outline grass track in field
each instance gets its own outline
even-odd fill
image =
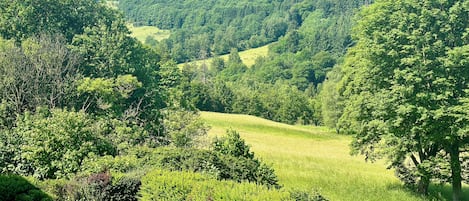
[[[321,127],[303,126],[295,126],[278,123],[255,117],[246,115],[225,114],[208,112],[202,112],[201,116],[212,128],[209,133],[210,136],[223,135],[228,128],[237,130],[252,148],[256,155],[268,163],[272,164],[282,184],[288,189],[317,190],[327,198],[333,201],[403,201],[434,200],[427,198],[423,198],[412,193],[403,188],[401,184],[396,178],[392,170],[387,170],[383,163],[366,163],[362,157],[350,156],[349,149],[350,137],[334,134]],[[432,186],[432,194],[442,193],[444,197],[450,198],[450,188],[446,186]],[[465,196],[469,196],[465,187]]]
[[[130,24],[128,26],[131,32],[131,36],[135,37],[136,38],[143,43],[144,43],[147,37],[149,36],[154,38],[155,40],[160,41],[169,37],[170,35],[170,31],[168,30],[163,30],[156,28],[158,27],[150,26],[144,26],[134,27],[134,26]]]
[[[259,57],[264,57],[268,55],[269,45],[265,45],[257,48],[254,48],[239,52],[240,57],[243,63],[248,67],[250,67],[255,64],[256,59]],[[196,65],[200,66],[203,62],[206,62],[209,66],[213,58],[209,58],[205,60],[200,60],[189,62],[187,64],[192,65]],[[226,61],[227,61],[229,56],[228,54],[224,55],[218,56]],[[180,67],[181,67],[186,64],[181,64],[180,63]]]

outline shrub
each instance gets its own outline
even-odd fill
[[[152,153],[150,155],[146,156],[142,165],[156,166],[162,168],[170,170],[184,171],[201,172],[210,174],[220,180],[232,180],[240,182],[247,181],[265,185],[271,187],[279,188],[278,180],[273,169],[262,163],[257,159],[241,157],[236,157],[232,155],[225,155],[214,151],[193,149],[157,149]]]
[[[112,177],[109,172],[101,172],[103,173],[92,174],[86,177],[76,178],[76,179],[67,181],[63,180],[51,180],[47,182],[43,182],[56,197],[56,200],[62,201],[91,200],[101,200],[103,201],[120,200],[137,201],[137,193],[141,184],[140,179],[142,174],[138,173],[138,174],[131,173],[125,174],[120,177]]]
[[[32,175],[36,178],[43,179],[69,177],[79,171],[83,161],[90,153],[94,153],[98,155],[115,154],[115,149],[110,142],[105,139],[100,133],[99,128],[95,125],[93,120],[90,116],[83,112],[76,112],[58,109],[54,109],[50,111],[39,108],[35,114],[27,113],[17,119],[16,126],[11,132],[12,135],[17,135],[22,141],[17,145],[21,150],[21,154],[16,159],[14,165],[18,168],[13,171],[27,175]]]
[[[227,155],[231,155],[235,157],[244,157],[249,159],[253,159],[255,154],[250,151],[250,148],[240,136],[238,132],[234,130],[229,130],[226,132],[226,136],[224,136],[220,138],[215,138],[214,142],[212,144],[212,149],[217,152]]]
[[[196,201],[201,200],[280,200],[291,200],[288,193],[283,191],[269,189],[265,186],[261,186],[251,183],[239,183],[231,181],[219,181],[199,173],[171,171],[161,170],[157,169],[150,172],[143,178],[140,193],[142,201],[153,200],[192,200]]]
[[[220,153],[227,162],[228,171],[223,171],[230,174],[228,175],[222,175],[222,179],[233,179],[238,181],[246,179],[251,182],[254,182],[272,187],[279,188],[278,179],[272,168],[255,158],[255,154],[249,150],[251,149],[240,136],[238,132],[234,130],[228,130],[225,137],[216,138],[212,144],[212,149],[216,152]]]
[[[29,182],[29,181],[22,177],[17,175],[0,175],[0,200],[5,201],[52,201],[51,197]]]
[[[311,193],[301,190],[292,190],[294,191],[290,191],[290,197],[292,200],[299,201],[328,201],[327,199],[318,193],[319,192],[314,191]]]

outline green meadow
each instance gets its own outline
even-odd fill
[[[244,64],[248,67],[250,67],[255,64],[256,59],[260,57],[264,57],[268,55],[269,45],[265,45],[257,48],[254,48],[239,52],[239,55],[243,63]],[[186,64],[193,65],[198,65],[198,66],[205,62],[205,63],[210,64],[212,60],[212,58],[207,58],[209,59],[194,61],[182,64],[179,65],[182,66]],[[221,58],[225,60],[226,61],[228,60],[229,54],[218,56]]]
[[[223,135],[227,129],[235,129],[245,139],[257,156],[274,167],[282,185],[287,189],[298,189],[310,191],[317,191],[330,200],[337,201],[381,201],[386,200],[390,201],[445,200],[450,198],[451,194],[450,187],[435,185],[431,187],[431,197],[421,197],[407,190],[394,175],[394,171],[387,169],[383,162],[372,163],[366,162],[362,156],[350,156],[349,151],[350,136],[338,135],[322,127],[287,125],[247,115],[226,114],[207,112],[202,112],[201,116],[211,127],[209,135],[214,136]]]
[[[136,38],[143,43],[144,43],[147,37],[151,37],[156,40],[160,41],[169,37],[170,35],[170,31],[168,30],[162,30],[156,27],[152,26],[140,26],[136,27],[130,24],[126,26],[128,26],[131,32],[131,36],[132,36]]]

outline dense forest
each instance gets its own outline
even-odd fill
[[[409,189],[425,195],[433,183],[451,184],[454,201],[462,200],[462,183],[469,181],[468,143],[468,105],[469,1],[359,0],[316,0],[200,1],[120,0],[115,8],[97,0],[0,1],[0,200],[309,200],[327,200],[319,193],[283,188],[273,168],[257,157],[236,130],[227,130],[225,135],[207,140],[208,125],[199,118],[199,111],[247,114],[289,124],[327,126],[339,134],[352,134],[351,153],[364,155],[367,161],[383,160]],[[153,26],[171,31],[170,38],[160,41],[147,37],[145,44],[130,36],[128,24]],[[239,51],[269,44],[269,54],[256,60],[254,66],[248,67],[240,60]],[[188,61],[205,59],[213,57],[210,63],[182,64]],[[216,56],[229,53],[228,61]]]

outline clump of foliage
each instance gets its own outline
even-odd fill
[[[290,198],[292,198],[292,200],[299,201],[328,201],[326,198],[317,192],[307,193],[309,192],[298,190],[293,190],[295,191],[290,191]]]
[[[226,136],[220,138],[216,138],[212,144],[212,149],[216,152],[221,153],[228,162],[226,165],[231,169],[229,172],[235,171],[238,172],[238,175],[248,175],[248,181],[254,182],[277,188],[281,187],[278,183],[278,179],[274,172],[274,170],[254,157],[254,153],[250,151],[249,147],[240,136],[238,132],[233,130],[229,130],[226,132]],[[248,169],[248,172],[242,170],[245,168],[238,168],[246,165],[247,164],[252,164],[252,167]],[[237,160],[232,161],[230,156],[237,158]],[[233,178],[238,180],[244,178]],[[250,175],[249,172],[252,172],[253,175]]]
[[[209,128],[205,123],[200,120],[199,116],[196,112],[180,110],[176,110],[164,110],[163,113],[164,118],[162,124],[165,131],[169,137],[169,143],[177,147],[183,147],[187,148],[202,144],[203,137],[205,137]]]
[[[27,112],[23,115],[17,118],[14,128],[2,134],[6,140],[1,149],[8,157],[3,167],[3,171],[12,172],[27,175],[31,175],[40,179],[67,177],[79,171],[83,161],[91,153],[98,155],[113,155],[116,151],[114,146],[103,136],[95,122],[90,116],[83,112],[76,112],[58,109],[50,110],[38,108],[34,114]]]
[[[9,175],[0,175],[0,200],[5,201],[52,201],[53,199],[48,195],[32,184],[27,180],[21,176],[8,174]]]
[[[137,201],[137,194],[141,185],[141,174],[132,172],[125,174],[119,173],[117,177],[110,174],[110,172],[102,172],[88,175],[90,176],[77,177],[71,180],[51,180],[41,183],[41,185],[46,186],[48,191],[49,191],[54,195],[56,200],[64,201],[87,200],[122,200]]]

